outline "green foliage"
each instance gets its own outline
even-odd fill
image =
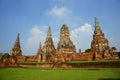
[[[6,58],[10,56],[9,53],[4,53],[3,56],[3,58]]]
[[[2,57],[2,55],[4,54],[0,53],[0,57]]]
[[[116,47],[112,47],[110,48],[116,50]]]
[[[31,56],[26,56],[24,57],[29,58]]]
[[[120,59],[120,52],[117,52],[117,53]]]
[[[3,55],[3,53],[0,53],[0,55]]]
[[[83,69],[48,69],[32,68],[8,68],[4,69],[0,69],[0,80],[116,80],[120,79],[120,75],[119,77],[120,72],[120,68],[107,68],[95,70]]]
[[[91,50],[91,48],[87,49],[86,48],[85,52],[90,52]]]

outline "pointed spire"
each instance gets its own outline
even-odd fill
[[[50,26],[49,26],[46,39],[45,43],[48,42],[52,42],[53,44],[52,37],[51,30]]]
[[[41,42],[40,43],[39,48],[42,49]]]
[[[99,26],[99,23],[96,16],[95,18],[95,26]]]
[[[54,44],[52,38],[51,29],[50,31],[50,26],[49,26],[46,39],[44,45],[42,49],[44,52],[45,53],[48,55],[49,54],[50,56],[51,51],[55,50]]]
[[[15,42],[14,47],[16,47],[20,48],[20,37],[19,39],[20,34],[18,32],[17,38]]]
[[[48,43],[52,45],[53,45],[52,35],[51,32],[50,26],[49,26],[46,39],[45,44],[47,43],[48,45]]]
[[[38,55],[42,53],[42,47],[41,42],[40,42],[37,54]]]
[[[69,32],[67,25],[65,24],[63,24],[61,28],[61,31],[63,29],[67,29]]]
[[[105,38],[104,34],[100,28],[99,23],[96,17],[95,18],[95,28],[92,42],[91,43],[91,53],[95,55],[94,56],[93,58],[96,60],[108,59],[112,58],[108,55],[110,55],[109,52],[110,51],[109,47],[109,43],[107,39]],[[107,56],[108,56],[108,57],[107,58]]]
[[[51,30],[50,26],[49,26],[47,34],[47,36],[51,36]]]
[[[64,23],[63,26],[66,27],[68,26]]]
[[[16,42],[19,42],[19,38],[20,34],[18,33],[17,37]]]
[[[20,40],[19,35],[21,34],[18,33],[15,43],[12,49],[10,54],[13,56],[22,56],[22,51],[20,45]]]
[[[70,32],[69,34],[69,30],[66,24],[63,24],[60,30],[60,38],[65,38],[65,37],[69,38]],[[63,34],[64,34],[64,35],[63,36]]]
[[[99,25],[98,19],[95,17],[95,28],[94,33],[98,35],[98,34],[102,34],[102,31]]]

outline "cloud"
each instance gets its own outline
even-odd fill
[[[34,27],[30,30],[30,34],[33,35],[38,35],[42,33],[42,30],[41,32],[38,26],[36,26]]]
[[[28,55],[35,55],[37,52],[39,45],[40,41],[43,47],[47,34],[48,26],[35,26],[31,28],[29,32],[30,36],[26,39],[25,44],[23,48],[23,52],[24,50],[23,54]],[[58,38],[57,36],[59,35],[55,33],[57,32],[54,32],[52,35],[53,40],[55,47],[57,47],[56,44],[57,44],[59,39]]]
[[[55,6],[53,7],[45,12],[47,12],[48,13],[44,14],[48,16],[50,26],[55,26],[59,27],[61,25],[65,23],[66,24],[69,26],[71,27],[69,28],[75,28],[77,26],[78,28],[79,23],[80,25],[82,21],[81,20],[81,16],[79,16],[75,15],[74,10],[71,9],[73,8],[71,8],[67,6],[68,7],[64,6],[58,7],[59,6]]]
[[[88,36],[92,34],[93,30],[92,32],[92,28],[90,24],[86,23],[82,26],[77,28],[75,28],[75,29],[71,31],[71,37],[76,38],[80,35],[80,32],[83,36],[84,34],[85,32],[85,35],[89,35]]]
[[[83,51],[88,48],[90,48],[90,46],[92,39],[92,33],[93,31],[91,25],[87,23],[86,22],[83,26],[76,28],[75,29],[71,31],[71,36],[70,34],[71,39],[75,45],[78,52],[79,48],[80,49]]]
[[[90,24],[86,23],[84,25],[80,27],[73,30],[71,35],[76,36],[78,34],[80,33],[78,32],[85,32],[89,35],[90,34],[92,34],[92,29]]]
[[[57,6],[55,6],[49,11],[48,12],[49,15],[61,17],[68,14],[69,12],[70,14],[70,9],[69,11],[66,7],[62,7],[58,8]]]
[[[35,26],[31,28],[29,32],[31,33],[29,33],[30,35],[25,42],[24,49],[24,54],[31,55],[31,54],[34,55],[36,53],[40,42],[42,42],[42,45],[45,40],[45,35],[46,37],[45,33],[46,34],[43,29],[43,26],[41,29],[39,26]]]

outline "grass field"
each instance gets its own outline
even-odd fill
[[[8,68],[0,69],[0,80],[120,80],[120,68],[106,68],[97,70],[81,69],[45,69],[37,68],[31,67],[33,68],[28,67],[30,68]]]

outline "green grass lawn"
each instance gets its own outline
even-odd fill
[[[33,68],[28,67],[30,68],[8,68],[0,69],[0,80],[120,80],[120,68],[107,68],[96,70],[80,69],[45,69],[37,68],[31,67]]]

